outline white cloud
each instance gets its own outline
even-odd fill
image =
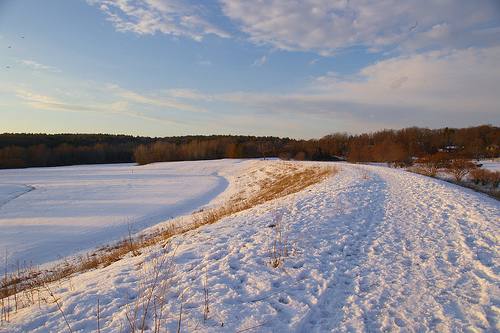
[[[212,101],[213,97],[212,96],[208,94],[204,94],[196,90],[190,89],[170,89],[166,91],[166,94],[171,97],[177,99],[197,100],[206,101]]]
[[[21,88],[16,88],[15,91],[16,96],[20,99],[33,104],[33,105],[38,104],[61,104],[57,100],[52,97],[40,94]]]
[[[381,61],[362,69],[357,75],[345,78],[332,75],[321,77],[316,80],[315,87],[319,92],[325,92],[332,100],[347,101],[361,104],[430,110],[442,112],[493,113],[499,113],[500,97],[496,91],[496,87],[500,86],[500,47],[477,49],[473,48],[449,51],[434,51],[415,55],[399,57]]]
[[[368,66],[353,75],[343,76],[333,73],[314,79],[311,85],[300,91],[283,94],[239,91],[215,94],[210,94],[189,90],[182,90],[173,94],[188,100],[198,100],[229,104],[225,107],[238,113],[256,114],[293,115],[312,117],[325,120],[340,118],[356,119],[361,123],[367,124],[367,118],[372,126],[377,121],[378,126],[391,126],[414,125],[433,126],[437,124],[454,124],[465,126],[473,123],[498,122],[500,99],[497,89],[500,85],[500,47],[478,49],[473,48],[448,51],[430,51],[425,53],[388,59]],[[210,109],[210,104],[205,105]]]
[[[405,0],[364,0],[352,1],[312,0],[292,1],[270,0],[251,1],[243,0],[221,0],[224,13],[238,24],[249,36],[252,41],[259,44],[267,44],[281,49],[292,50],[316,51],[324,55],[334,54],[337,50],[354,46],[362,46],[377,50],[402,44],[407,48],[426,48],[429,44],[499,43],[494,31],[484,31],[480,41],[476,32],[481,26],[500,16],[500,6],[493,0]]]
[[[151,95],[153,94],[146,95],[130,90],[125,89],[120,87],[116,85],[108,85],[108,89],[116,98],[120,98],[132,103],[139,104],[144,106],[157,107],[161,108],[165,110],[173,110],[193,112],[205,112],[206,110],[200,107],[178,101],[176,98],[173,98],[167,94],[165,96]]]
[[[213,63],[209,60],[205,59],[201,59],[196,62],[199,66],[211,66],[212,64]]]
[[[268,59],[267,55],[263,55],[263,56],[259,58],[254,61],[253,66],[258,67],[262,66],[267,63]]]
[[[185,36],[200,41],[205,35],[212,34],[225,38],[229,37],[228,33],[209,22],[204,16],[207,16],[206,9],[201,5],[190,5],[183,1],[177,0],[86,0],[89,4],[97,6],[100,10],[106,14],[107,18],[115,27],[119,31],[130,31],[139,34],[150,34],[161,33],[176,36]]]
[[[161,33],[176,36],[184,36],[200,41],[205,36],[211,34],[225,38],[231,37],[229,33],[220,27],[220,21],[216,21],[219,10],[230,19],[256,44],[265,44],[275,48],[288,50],[313,51],[326,56],[332,55],[345,48],[360,46],[375,51],[397,49],[401,51],[427,50],[432,49],[498,45],[498,39],[500,16],[500,6],[497,0],[416,0],[304,0],[298,1],[264,0],[255,1],[241,0],[220,0],[214,3],[173,0],[88,0],[86,1],[100,9],[119,31],[129,31],[139,34],[150,34]]]
[[[311,66],[312,66],[316,65],[319,61],[321,59],[317,58],[313,58],[315,59],[310,60],[308,64]]]
[[[156,97],[151,94],[143,95],[133,91],[122,88],[116,85],[98,85],[89,90],[86,84],[78,85],[79,92],[76,94],[69,93],[39,92],[25,86],[14,85],[8,86],[0,85],[0,93],[6,93],[11,94],[24,104],[35,110],[44,110],[60,112],[83,113],[91,112],[103,114],[113,114],[153,121],[174,125],[180,125],[184,123],[178,117],[171,114],[166,117],[161,115],[168,111],[177,111],[204,112],[205,110],[186,103],[179,102],[175,98],[167,97]],[[96,91],[101,91],[101,97],[96,96]],[[164,96],[169,96],[166,92]]]
[[[73,102],[69,101],[49,95],[34,92],[25,88],[15,88],[15,94],[17,98],[23,101],[32,108],[38,110],[43,110],[63,112],[73,112],[77,113],[82,112],[111,113],[109,114],[121,114],[140,118],[151,119],[141,113],[130,111],[128,107],[128,102],[120,101],[109,103],[102,103],[97,104],[89,103]]]
[[[37,71],[42,71],[57,72],[61,72],[60,70],[52,66],[45,65],[32,60],[23,59],[18,61],[22,65]]]

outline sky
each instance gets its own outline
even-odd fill
[[[500,125],[500,0],[203,0],[0,0],[0,132],[73,133],[113,133],[154,136],[173,136],[191,134],[223,134],[268,135],[299,138],[318,138],[333,132],[358,133],[386,128],[421,127],[462,127],[483,124]]]

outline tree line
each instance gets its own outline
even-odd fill
[[[500,156],[500,128],[488,124],[476,127],[431,129],[414,127],[397,130],[383,130],[370,133],[359,134],[335,133],[318,139],[300,140],[287,138],[225,135],[199,136],[185,136],[158,138],[102,134],[0,134],[0,168],[12,168],[52,166],[83,164],[134,162],[141,164],[163,161],[172,161],[229,158],[279,157],[283,159],[312,160],[328,161],[345,159],[354,162],[388,162],[400,164],[411,164],[415,158],[442,152],[472,159]]]
[[[123,135],[89,134],[21,134],[5,133],[0,135],[0,168],[12,168],[58,166],[84,164],[113,163],[133,162],[133,151],[140,144],[154,142],[153,138],[127,136]]]

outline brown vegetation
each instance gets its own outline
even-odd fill
[[[475,164],[469,160],[465,159],[453,159],[450,163],[448,167],[448,171],[454,178],[457,182],[461,182],[465,176],[466,176],[473,170],[477,168],[476,164]]]
[[[415,170],[419,173],[432,177],[435,177],[440,169],[445,168],[449,166],[449,158],[448,154],[441,152],[433,154],[424,156],[420,158],[416,161],[417,166]]]
[[[500,181],[500,172],[498,171],[492,171],[484,169],[475,169],[470,172],[470,178],[473,183],[477,185],[487,186],[489,185],[494,189],[499,187]]]
[[[55,135],[35,134],[10,134],[0,134],[0,168],[11,168],[57,166],[62,165],[108,163],[131,162],[133,157],[132,152],[137,145],[144,143],[152,142],[153,140],[149,138],[118,135],[90,134],[59,134]]]
[[[474,127],[457,129],[452,128],[432,129],[411,127],[399,130],[386,130],[356,135],[337,133],[326,136],[320,139],[304,140],[296,140],[287,138],[267,137],[214,135],[210,136],[193,136],[154,138],[96,134],[92,135],[79,134],[69,135],[15,134],[0,134],[0,168],[11,168],[35,166],[48,166],[98,163],[135,162],[142,164],[163,161],[172,161],[229,158],[279,157],[283,159],[312,160],[334,160],[345,158],[352,162],[388,162],[398,166],[406,166],[412,163],[412,158],[435,154],[440,151],[460,153],[463,158],[475,159],[500,156],[500,128],[488,125]]]
[[[416,161],[416,165],[407,170],[431,177],[438,177],[443,180],[450,181],[454,183],[489,195],[497,199],[500,199],[500,190],[498,189],[500,182],[500,172],[480,169],[478,165],[469,159],[461,157],[460,154],[440,152],[435,154],[424,156],[420,158]],[[449,180],[445,177],[439,177],[438,173],[451,175],[454,180]]]

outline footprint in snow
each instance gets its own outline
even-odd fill
[[[480,262],[484,265],[489,267],[493,266],[493,255],[489,250],[483,249],[479,249],[477,253],[477,257]]]
[[[395,318],[394,321],[396,325],[400,327],[404,327],[406,326],[406,322],[403,319],[399,318]]]
[[[452,264],[455,266],[458,264],[459,257],[460,257],[458,253],[456,251],[452,250],[450,250],[447,254],[447,260]]]

